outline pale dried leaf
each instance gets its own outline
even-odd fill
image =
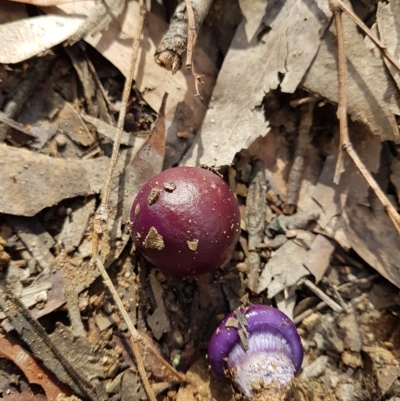
[[[347,63],[347,109],[352,119],[365,123],[373,133],[380,136],[381,140],[392,140],[399,143],[399,136],[394,114],[400,115],[400,99],[399,92],[384,64],[380,54],[376,55],[369,51],[369,47],[355,25],[346,15],[342,15]],[[317,55],[302,83],[304,88],[332,102],[338,102],[337,43],[334,24],[326,31]]]
[[[11,147],[4,145],[0,145],[0,212],[5,213],[24,216],[32,216],[46,207],[52,206],[64,199],[79,196],[84,196],[97,193],[101,190],[104,183],[109,162],[109,158],[103,157],[93,160],[64,160],[33,153],[27,150]]]
[[[83,25],[69,38],[68,42],[71,46],[86,36],[93,36],[99,33],[100,31],[108,29],[110,23],[118,17],[119,17],[125,6],[125,0],[104,0],[93,5],[95,6],[91,8]]]
[[[218,77],[211,101],[201,129],[192,148],[184,159],[184,165],[226,165],[231,163],[236,152],[248,147],[257,137],[265,135],[268,131],[262,107],[262,100],[266,93],[281,86],[282,91],[293,93],[297,88],[319,48],[320,38],[329,22],[327,1],[317,1],[280,0],[270,3],[263,22],[270,30],[262,34],[260,41],[257,34],[248,41],[244,22],[238,27]]]
[[[303,277],[309,275],[308,270],[303,265],[307,256],[307,251],[302,247],[291,241],[287,241],[274,253],[265,266],[260,278],[257,293],[260,293],[267,289],[268,293],[268,298],[272,298],[286,288],[295,284]]]
[[[264,0],[254,0],[250,1],[244,0],[239,0],[239,5],[242,13],[245,19],[245,23],[244,27],[246,34],[248,43],[249,43],[259,28],[262,21],[263,20],[268,3],[268,1]]]
[[[140,52],[134,79],[137,88],[142,94],[145,100],[154,110],[158,109],[160,100],[165,93],[169,93],[169,99],[166,110],[166,122],[168,135],[175,135],[179,132],[184,131],[190,132],[199,128],[205,114],[207,102],[211,95],[217,73],[215,66],[201,49],[196,49],[194,56],[194,61],[196,72],[204,76],[200,90],[203,100],[196,96],[194,80],[190,70],[182,69],[174,75],[158,66],[154,61],[154,53],[157,45],[161,40],[168,27],[166,23],[151,13],[147,13],[143,33]],[[88,36],[84,39],[93,46],[126,76],[128,72],[129,64],[126,60],[131,57],[132,39],[136,35],[138,22],[139,6],[137,2],[130,1],[123,12],[107,30],[93,37]],[[95,4],[91,1],[82,1],[51,8],[45,12],[87,15]]]
[[[311,195],[322,209],[318,222],[324,229],[335,216],[341,215],[345,207],[350,207],[355,203],[369,205],[368,197],[369,187],[365,180],[353,163],[349,158],[345,157],[345,173],[341,175],[339,185],[333,185],[333,178],[337,160],[338,146],[335,142],[332,146],[334,154],[327,157],[319,181]],[[366,167],[372,173],[377,173],[379,168],[381,148],[379,138],[369,135],[367,131],[360,126],[350,125],[350,132],[354,145],[355,149]]]
[[[324,277],[326,271],[330,264],[331,257],[335,249],[335,243],[331,240],[325,236],[319,234],[312,243],[311,247],[307,253],[307,257],[304,264],[310,272],[314,276],[317,283]]]
[[[2,50],[0,54],[0,63],[17,63],[30,58],[64,41],[80,27],[84,20],[82,17],[72,16],[44,15],[44,16],[33,17],[13,22],[0,25],[0,47]]]
[[[398,22],[398,17],[400,14],[400,0],[392,0],[389,2],[378,2],[377,17],[377,25],[380,38],[383,42],[388,52],[389,52],[398,60],[400,56],[400,25]],[[389,62],[385,58],[385,62],[399,89],[400,87],[400,72]]]
[[[347,236],[350,244],[357,254],[384,277],[395,285],[400,288],[400,271],[399,267],[400,253],[400,238],[389,217],[383,209],[381,204],[375,199],[371,208],[360,205],[356,205],[346,210],[345,217],[347,221]]]

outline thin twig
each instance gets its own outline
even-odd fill
[[[349,138],[347,118],[347,102],[346,79],[347,72],[346,69],[346,62],[342,24],[341,17],[342,12],[338,0],[328,0],[330,8],[334,17],[337,35],[338,47],[338,69],[339,91],[339,95],[337,115],[340,127],[340,149],[335,174],[334,181],[337,185],[341,173],[343,169],[342,151],[345,150],[361,173],[382,204],[385,210],[389,216],[400,235],[400,216],[379,186],[371,174],[364,165],[354,148]]]
[[[144,4],[144,0],[140,0],[138,25],[136,34],[132,44],[132,49],[129,73],[126,79],[123,92],[122,103],[117,124],[117,134],[114,141],[111,159],[105,185],[102,194],[101,204],[94,219],[94,225],[92,245],[92,254],[91,263],[95,263],[98,257],[99,241],[100,236],[105,232],[106,223],[108,216],[107,207],[109,199],[114,171],[117,163],[121,141],[123,133],[123,127],[126,114],[127,105],[132,85],[134,71],[135,71],[143,28],[146,11]]]
[[[192,57],[195,46],[197,39],[196,25],[194,13],[191,0],[185,0],[186,8],[188,19],[188,36],[187,51],[187,55],[186,68],[190,68],[195,81],[196,95],[202,99],[199,91],[199,87],[203,82],[201,78],[204,76],[196,73],[194,67]]]
[[[348,15],[350,19],[352,19],[358,26],[371,40],[378,48],[381,52],[384,57],[387,58],[398,71],[400,71],[400,64],[398,60],[389,52],[384,44],[377,38],[373,35],[368,27],[356,16],[352,10],[348,7],[340,0],[335,0],[331,3],[335,3],[335,8],[340,7],[340,9]]]
[[[343,312],[343,308],[337,303],[333,300],[319,288],[309,280],[305,279],[302,283],[307,286],[310,290],[322,300],[337,313],[341,313]]]
[[[109,290],[125,322],[132,337],[134,355],[138,364],[139,374],[141,369],[145,376],[145,372],[138,345],[140,343],[156,357],[159,362],[178,378],[182,381],[192,384],[196,387],[196,384],[189,379],[186,375],[175,370],[168,362],[163,359],[143,335],[140,334],[134,326],[130,318],[123,305],[122,301],[113,285],[101,260],[98,257],[97,261],[97,265],[102,276],[104,283]]]
[[[108,275],[104,266],[98,257],[98,253],[99,237],[105,230],[107,218],[107,209],[114,172],[118,157],[123,131],[123,124],[125,119],[127,104],[130,93],[135,69],[139,51],[140,42],[142,34],[146,12],[144,4],[144,0],[140,0],[139,11],[139,20],[136,34],[132,46],[132,50],[129,74],[125,82],[122,100],[122,104],[117,125],[118,131],[114,142],[112,155],[108,172],[106,183],[102,194],[102,198],[98,213],[95,218],[94,223],[94,229],[92,255],[91,263],[96,263],[99,270],[105,283],[112,295],[132,335],[133,350],[141,379],[147,395],[150,401],[157,401],[149,383],[143,364],[137,343],[142,338],[134,327]]]
[[[187,56],[186,67],[188,68],[192,68],[192,57],[194,49],[197,39],[197,34],[196,30],[194,13],[191,0],[185,0],[187,16],[188,16],[188,37],[187,52]]]
[[[341,10],[334,5],[334,0],[329,0],[329,5],[334,17],[337,35],[338,47],[338,89],[339,95],[338,102],[337,117],[339,121],[340,131],[340,149],[342,149],[344,144],[350,142],[348,131],[347,108],[346,71],[346,60],[344,48],[343,29],[341,21]],[[340,150],[338,156],[334,178],[334,183],[338,185],[341,173],[344,171],[343,152]]]
[[[145,390],[148,396],[151,401],[156,401],[156,398],[151,388],[145,371],[138,344],[139,342],[143,342],[143,338],[138,332],[132,323],[130,318],[123,305],[122,301],[117,292],[103,264],[99,258],[97,260],[97,266],[102,276],[104,283],[110,292],[131,334],[132,338],[133,347],[133,351],[138,368],[139,373],[141,377]]]

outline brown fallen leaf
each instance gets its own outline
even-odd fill
[[[309,273],[307,269],[303,266],[307,256],[307,251],[302,247],[298,245],[293,241],[289,240],[284,244],[274,253],[265,266],[259,280],[259,284],[257,289],[257,293],[260,293],[268,288],[268,298],[271,298],[286,288],[295,284],[303,277],[307,276]]]
[[[326,1],[313,1],[281,0],[274,2],[270,2],[263,20],[262,26],[253,37],[248,39],[244,22],[238,27],[219,74],[212,98],[200,132],[197,136],[194,144],[185,157],[183,162],[187,165],[227,165],[231,163],[235,154],[243,148],[247,148],[257,137],[266,135],[269,129],[265,120],[262,102],[265,94],[280,86],[282,91],[291,93],[296,90],[319,48],[321,36],[328,25],[330,13]]]
[[[9,336],[0,335],[0,355],[11,360],[14,363],[22,370],[29,381],[31,383],[37,384],[41,386],[46,394],[48,401],[56,401],[59,394],[63,393],[71,396],[71,390],[61,384],[57,378],[56,378],[42,366],[37,363],[35,359],[30,356],[30,354],[21,347]]]
[[[324,276],[326,271],[330,264],[331,257],[335,249],[335,243],[328,238],[320,234],[318,234],[307,253],[307,257],[304,264],[310,272],[310,273],[314,275],[317,284]]]
[[[33,216],[44,208],[58,203],[63,199],[97,193],[102,189],[109,160],[106,156],[93,160],[68,160],[53,158],[25,150],[4,145],[0,145],[0,212],[23,216]]]
[[[400,27],[398,23],[398,16],[400,13],[400,0],[392,0],[388,3],[382,2],[378,2],[377,16],[376,14],[377,23],[376,23],[380,38],[385,45],[388,52],[398,57],[400,49]],[[400,89],[400,78],[399,71],[389,62],[385,58],[385,63],[392,76],[396,83],[398,88]]]
[[[109,158],[103,156],[93,160],[67,160],[51,157],[4,145],[0,145],[0,212],[22,216],[33,216],[46,207],[57,204],[63,199],[99,193],[105,181],[109,162]],[[114,191],[119,192],[120,199],[112,206],[123,208],[125,217],[127,216],[128,204],[133,198],[133,193],[138,187],[133,188],[129,186],[130,182],[120,186],[119,176],[131,160],[132,153],[136,154],[143,141],[126,150],[121,151],[116,170],[116,178],[113,184]],[[122,215],[122,211],[118,210],[118,214]]]
[[[395,116],[400,114],[400,94],[385,65],[380,54],[376,55],[369,50],[369,45],[365,43],[364,38],[355,25],[347,16],[343,15],[343,27],[346,44],[345,49],[347,60],[347,110],[353,121],[361,121],[368,126],[371,132],[380,137],[382,141],[387,140],[400,141]],[[325,33],[318,52],[301,85],[307,90],[333,102],[338,102],[337,43],[334,24]]]
[[[168,24],[150,12],[146,16],[140,53],[134,78],[136,86],[147,103],[156,111],[159,107],[159,102],[165,93],[169,93],[169,99],[166,109],[166,124],[168,135],[171,139],[181,132],[192,132],[199,128],[203,119],[208,101],[211,96],[217,74],[217,69],[205,53],[199,47],[194,54],[194,61],[197,73],[202,74],[204,83],[201,87],[201,93],[203,100],[195,95],[194,78],[189,70],[183,69],[172,75],[167,71],[159,67],[154,61],[154,53],[157,45],[168,28]],[[139,6],[137,2],[130,1],[123,12],[107,30],[94,36],[88,36],[84,39],[94,47],[127,77],[129,65],[126,61],[131,53],[131,43],[136,34],[137,20],[139,13]],[[94,2],[76,2],[56,7],[51,7],[43,10],[48,13],[64,15],[71,14],[88,15],[95,4]]]

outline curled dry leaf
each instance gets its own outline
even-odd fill
[[[48,401],[56,401],[61,393],[70,395],[71,391],[60,383],[57,378],[56,378],[43,367],[38,364],[35,359],[31,357],[29,353],[12,340],[4,336],[0,336],[0,356],[7,358],[12,361],[22,370],[29,381],[31,383],[37,384],[41,386],[46,394]]]

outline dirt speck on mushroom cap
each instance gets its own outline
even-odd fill
[[[176,167],[162,172],[148,181],[141,190],[134,201],[131,214],[132,234],[137,249],[152,263],[164,271],[177,275],[192,275],[204,273],[223,265],[230,259],[240,232],[240,215],[236,199],[225,182],[216,174],[206,169],[194,167]],[[152,226],[164,240],[165,247],[160,250],[143,247],[143,241]],[[160,192],[154,202],[149,204],[148,197],[154,187],[160,188]],[[187,246],[194,238],[198,241],[195,251]],[[163,183],[173,184],[176,188],[172,191],[165,188]],[[140,204],[139,214],[135,212]]]

